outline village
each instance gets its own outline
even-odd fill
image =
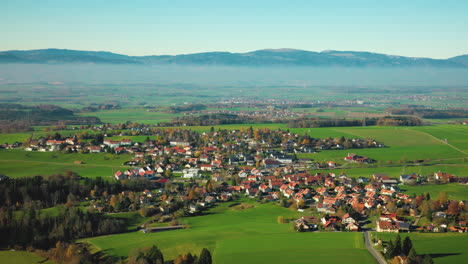
[[[106,152],[117,154],[130,153],[134,158],[124,163],[132,168],[116,171],[113,176],[117,181],[148,180],[154,188],[139,194],[125,192],[96,201],[93,206],[101,212],[116,212],[146,208],[145,214],[155,214],[154,220],[178,224],[177,217],[198,214],[217,203],[239,199],[252,199],[262,202],[271,202],[305,213],[300,219],[291,219],[297,231],[350,231],[373,230],[380,232],[467,232],[466,221],[456,221],[461,208],[466,206],[464,201],[441,200],[435,205],[430,203],[430,197],[414,197],[401,191],[402,186],[422,184],[430,182],[444,183],[457,182],[466,184],[465,180],[446,173],[438,172],[430,177],[415,174],[392,176],[378,172],[369,177],[349,178],[343,173],[334,174],[333,169],[339,169],[340,165],[332,161],[319,163],[307,158],[297,158],[297,154],[336,149],[382,148],[383,144],[371,139],[360,139],[334,138],[318,139],[281,130],[258,129],[222,130],[199,133],[194,131],[177,129],[162,130],[134,125],[115,132],[108,127],[100,136],[78,133],[73,137],[40,138],[15,145],[29,151],[54,151],[95,153]],[[350,152],[343,159],[343,163],[372,164],[376,160]],[[422,215],[432,219],[434,223],[420,227],[417,222]],[[145,142],[135,142],[125,136],[147,135]],[[154,141],[148,136],[156,136]],[[15,148],[8,144],[5,148]]]

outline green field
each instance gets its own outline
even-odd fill
[[[399,187],[411,196],[414,192],[417,196],[426,192],[430,194],[433,199],[436,199],[441,191],[446,192],[449,199],[460,200],[468,200],[468,186],[464,185],[461,185],[457,183],[451,183],[453,184],[435,185],[423,185],[411,186],[403,185]]]
[[[420,233],[404,234],[400,234],[403,240],[409,234],[418,255],[427,254],[431,255],[435,264],[443,264],[466,263],[468,256],[468,249],[466,246],[468,242],[468,234],[450,233]],[[396,234],[384,233],[373,233],[374,237],[380,238],[384,241],[395,238]]]
[[[440,140],[447,140],[447,143],[456,147],[463,151],[468,152],[468,140],[466,139],[468,135],[468,127],[465,125],[436,125],[438,126],[422,127],[415,127],[411,129],[413,130],[420,131],[431,135]]]
[[[350,152],[376,159],[384,166],[390,160],[393,166],[397,165],[400,160],[412,161],[416,159],[429,160],[425,166],[407,166],[363,168],[356,164],[348,164],[337,172],[344,171],[351,176],[369,176],[377,172],[388,173],[396,178],[402,173],[418,173],[424,175],[428,175],[438,171],[448,172],[458,176],[468,176],[468,165],[463,151],[468,144],[468,140],[463,136],[468,129],[461,125],[439,125],[426,127],[364,127],[318,128],[300,128],[290,129],[291,132],[301,134],[307,133],[315,138],[338,137],[344,136],[348,138],[373,138],[385,144],[387,148],[371,148],[344,150],[327,150],[312,154],[298,154],[298,157],[310,158],[316,161],[323,162],[331,160],[344,165],[343,158]],[[130,159],[131,155],[91,154],[70,154],[9,151],[0,151],[0,173],[15,177],[41,174],[46,175],[62,172],[66,170],[72,170],[77,172],[81,175],[91,177],[112,175],[115,170],[120,168],[121,164]],[[285,124],[246,124],[242,125],[226,125],[214,126],[215,129],[226,129],[230,130],[253,127],[254,128],[287,129]],[[0,142],[10,142],[24,140],[29,137],[30,133],[18,133],[16,134],[0,134]],[[201,132],[209,131],[211,127],[207,126],[200,126],[196,127],[174,127],[170,129],[190,129]],[[123,137],[111,137],[115,139],[129,138],[142,143],[148,136],[125,136]],[[438,139],[442,133],[453,147]],[[58,131],[65,136],[76,132],[72,130]],[[80,165],[72,164],[77,160],[81,160],[86,164]],[[48,134],[44,132],[34,132],[35,136]]]
[[[182,116],[182,114],[176,114],[161,112],[150,112],[146,109],[134,108],[129,108],[127,109],[107,110],[97,111],[99,112],[84,113],[78,114],[84,116],[95,116],[101,119],[102,122],[115,124],[122,123],[126,123],[127,121],[148,124],[155,124],[161,122],[166,122],[170,121],[172,117]]]
[[[48,261],[42,257],[33,253],[24,251],[0,251],[0,263],[11,264],[29,264],[38,263],[47,264],[51,264],[54,262]]]
[[[131,155],[125,154],[118,155],[99,153],[82,154],[78,153],[65,154],[54,152],[28,152],[20,150],[0,150],[0,174],[4,174],[13,177],[18,177],[40,175],[48,175],[62,173],[68,170],[76,172],[81,176],[92,177],[111,177],[116,170],[122,170],[129,167],[120,165],[131,159]],[[74,161],[83,161],[85,164],[74,164]]]
[[[233,202],[221,204],[217,207],[210,210],[208,215],[182,219],[190,224],[188,229],[145,234],[136,232],[85,239],[99,249],[103,250],[112,255],[126,257],[132,249],[156,244],[162,251],[166,259],[173,259],[180,254],[190,252],[198,255],[205,246],[213,253],[215,263],[310,263],[312,258],[316,263],[374,263],[374,260],[365,248],[362,233],[333,232],[311,233],[298,233],[291,230],[291,224],[277,224],[277,218],[280,214],[285,217],[299,217],[298,212],[293,211],[270,204],[255,204],[253,208],[238,210],[228,206]]]
[[[37,139],[37,138],[49,135],[53,135],[56,133],[58,133],[62,135],[62,137],[66,137],[75,135],[78,131],[79,132],[85,131],[84,130],[64,130],[45,132],[44,133],[41,129],[29,132],[9,133],[0,133],[0,144],[6,143],[23,142],[32,136],[32,138]],[[86,129],[85,132],[86,130],[90,135],[100,133],[94,131],[90,129]],[[41,127],[33,127],[37,129]]]

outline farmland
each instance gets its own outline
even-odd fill
[[[208,215],[184,218],[190,227],[188,229],[146,234],[137,232],[85,239],[97,248],[103,250],[112,255],[126,257],[132,249],[146,246],[157,245],[168,259],[172,259],[183,253],[199,254],[202,248],[206,247],[213,252],[215,263],[249,263],[270,262],[309,263],[312,257],[322,263],[336,263],[345,261],[349,263],[374,263],[373,259],[364,247],[362,233],[299,233],[292,231],[291,224],[278,224],[276,220],[280,214],[286,218],[301,216],[296,212],[270,204],[254,204],[253,208],[241,210],[230,207],[233,203],[222,203],[218,207],[208,210]]]
[[[372,138],[385,144],[387,148],[371,148],[347,150],[325,150],[318,153],[308,154],[298,154],[298,158],[308,158],[321,162],[334,161],[344,166],[338,170],[343,171],[352,176],[357,177],[362,176],[366,177],[378,172],[387,173],[396,177],[402,173],[418,173],[422,175],[429,175],[436,171],[442,171],[461,176],[468,176],[468,167],[463,149],[466,149],[467,141],[462,135],[467,132],[466,126],[458,125],[438,125],[440,126],[417,127],[369,127],[335,128],[300,128],[290,129],[291,132],[302,134],[307,133],[313,137],[320,138],[332,137],[337,138],[343,136],[351,138]],[[0,172],[13,177],[42,174],[47,175],[70,170],[78,172],[82,176],[94,177],[99,176],[109,176],[125,162],[132,157],[128,154],[117,155],[107,154],[78,154],[46,153],[2,150],[0,154]],[[345,163],[342,158],[351,152],[380,161],[379,165],[371,166]],[[245,125],[226,125],[214,126],[215,129],[225,129],[232,130],[252,127],[254,128],[287,129],[285,124],[247,124]],[[30,133],[18,133],[16,134],[1,134],[0,139],[5,142],[22,141],[29,137]],[[123,137],[112,137],[112,139],[130,138],[138,142],[143,142],[147,136],[125,136]],[[209,131],[211,127],[179,127],[183,129],[189,129],[201,132]],[[417,160],[427,160],[424,166],[410,164],[405,166],[405,161]],[[57,131],[63,135],[72,135],[77,131],[71,130]],[[448,138],[450,145],[438,139],[443,135]],[[35,132],[34,137],[43,136],[47,132]],[[84,164],[74,165],[74,161],[83,161]],[[98,133],[90,130],[87,133]]]
[[[418,254],[428,254],[432,256],[434,263],[439,264],[465,263],[468,256],[468,250],[466,246],[468,242],[468,237],[466,234],[448,233],[436,234],[424,233],[413,233],[411,234],[399,234],[403,238],[409,235]],[[388,233],[373,233],[374,237],[380,238],[384,241],[388,241],[390,239],[394,239],[396,235]]]
[[[2,150],[0,153],[0,173],[8,174],[11,177],[18,177],[36,175],[48,175],[62,173],[68,170],[76,172],[81,175],[89,177],[106,176],[112,176],[115,170],[127,167],[120,165],[129,159],[129,155],[97,154],[85,154],[75,153],[67,154],[51,152],[27,152],[19,150]],[[74,164],[75,161],[81,161],[85,164]]]
[[[50,264],[54,262],[48,261],[44,258],[37,255],[33,253],[24,251],[0,251],[0,261],[1,263],[22,264],[31,264],[35,263]]]

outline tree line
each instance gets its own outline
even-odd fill
[[[66,172],[64,175],[60,174],[47,177],[38,176],[4,180],[0,182],[0,208],[7,208],[12,210],[43,209],[67,203],[71,203],[82,200],[86,198],[92,198],[104,195],[110,195],[119,193],[125,190],[138,192],[152,187],[152,183],[144,179],[130,181],[123,183],[119,181],[106,181],[99,177],[94,179],[88,178],[81,179],[78,175],[72,172]]]
[[[387,111],[393,114],[398,115],[414,115],[423,118],[437,119],[456,118],[468,118],[468,113],[467,108],[460,108],[438,109],[421,108],[413,107],[409,107],[407,108],[396,108],[388,109]]]

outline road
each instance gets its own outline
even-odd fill
[[[373,247],[370,240],[369,233],[370,232],[366,231],[362,233],[364,233],[365,243],[366,247],[368,250],[373,256],[377,261],[380,264],[387,264],[387,262],[385,260]]]

